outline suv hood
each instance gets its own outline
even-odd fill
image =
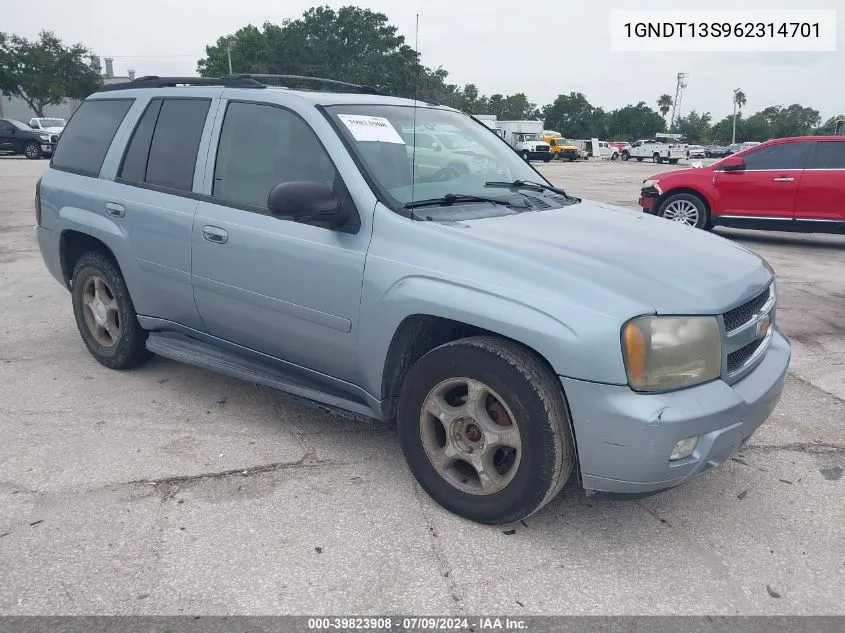
[[[717,314],[725,311],[758,292],[770,282],[772,275],[762,258],[744,247],[704,231],[638,212],[587,201],[559,209],[443,224],[443,229],[465,231],[464,238],[493,249],[502,280],[522,278],[523,284],[514,290],[521,291],[538,284],[555,294],[587,292],[588,296],[628,298],[627,307],[633,304],[663,314]],[[617,311],[610,305],[586,306],[608,314]]]

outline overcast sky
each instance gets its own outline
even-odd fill
[[[548,0],[365,0],[343,2],[310,0],[39,0],[33,4],[16,0],[0,0],[1,30],[33,38],[42,29],[52,30],[66,42],[81,42],[102,57],[115,57],[115,73],[122,76],[130,67],[140,74],[193,75],[206,44],[245,25],[294,18],[313,5],[326,4],[336,8],[350,3],[384,12],[413,46],[415,14],[420,13],[420,50],[424,65],[448,69],[453,84],[475,83],[484,94],[523,92],[539,106],[550,102],[559,93],[584,92],[592,104],[611,109],[642,100],[653,106],[659,94],[674,94],[677,72],[689,72],[681,110],[710,111],[716,121],[730,112],[732,90],[739,87],[747,94],[747,113],[773,105],[799,103],[819,109],[824,118],[845,112],[845,4],[838,0],[803,0],[799,3],[780,0],[710,0],[704,3],[669,0]],[[719,9],[841,9],[837,16],[837,53],[615,53],[610,51],[610,10],[621,9]]]

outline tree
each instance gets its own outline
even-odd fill
[[[542,113],[545,127],[559,131],[565,136],[573,138],[590,138],[598,135],[604,137],[604,133],[598,134],[599,128],[603,128],[605,115],[603,111],[592,106],[583,93],[577,92],[572,92],[568,95],[559,95],[553,103],[543,108]]]
[[[30,41],[22,37],[0,33],[0,94],[17,97],[25,101],[37,116],[43,116],[46,105],[57,105],[68,99],[83,99],[103,85],[101,77],[86,61],[89,51],[80,44],[67,47],[52,32],[42,31],[37,41]]]
[[[607,130],[608,137],[618,140],[624,140],[633,141],[639,138],[647,138],[652,137],[657,133],[665,130],[666,124],[665,119],[656,111],[647,106],[645,102],[640,101],[636,106],[629,105],[611,112],[608,116]]]
[[[662,94],[657,101],[658,109],[663,117],[666,117],[673,104],[673,98],[668,94]]]
[[[710,112],[699,114],[693,110],[685,117],[678,118],[673,127],[673,132],[684,135],[690,143],[709,142],[711,139],[711,124],[712,118]]]
[[[742,90],[738,88],[733,91],[734,94],[733,99],[733,121],[732,144],[736,144],[736,127],[737,109],[741,110],[741,109],[747,102],[746,96]]]

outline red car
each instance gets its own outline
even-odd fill
[[[828,233],[845,233],[845,136],[817,136],[775,139],[739,152],[705,167],[685,169],[654,175],[644,181],[639,204],[645,212],[700,228],[709,229],[717,225],[741,228]]]

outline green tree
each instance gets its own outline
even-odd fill
[[[663,117],[665,118],[672,107],[673,103],[672,97],[668,94],[663,94],[658,98],[657,103],[658,109]]]
[[[597,117],[597,108],[591,105],[584,94],[579,92],[572,92],[568,95],[560,94],[553,103],[543,108],[542,115],[546,128],[560,131],[564,136],[572,138],[590,138],[597,134],[599,119],[604,119],[604,113]]]
[[[206,47],[206,56],[198,61],[198,72],[203,76],[227,75],[230,55],[234,73],[264,73],[300,75],[333,79],[375,86],[393,94],[440,102],[452,97],[455,88],[446,86],[446,70],[422,67],[417,52],[408,44],[395,26],[389,24],[385,14],[353,6],[348,6],[335,10],[325,6],[308,9],[299,19],[283,21],[281,25],[266,23],[260,28],[250,25],[219,38],[215,44]]]
[[[665,119],[656,111],[647,106],[645,102],[641,101],[636,105],[629,105],[611,112],[608,116],[608,137],[617,140],[633,141],[639,138],[647,138],[652,137],[657,133],[665,130],[666,126]]]
[[[43,116],[46,105],[57,105],[68,99],[83,99],[103,85],[101,77],[86,61],[89,51],[80,44],[67,47],[51,32],[45,31],[40,33],[38,41],[31,41],[22,37],[0,33],[0,94],[17,97],[25,101],[37,116]]]
[[[673,132],[684,135],[690,143],[708,143],[711,139],[711,127],[712,117],[709,112],[700,114],[693,110],[683,117],[677,119],[672,129]]]
[[[745,93],[740,89],[734,89],[733,94],[733,127],[731,139],[731,144],[736,143],[736,132],[737,112],[739,109],[741,116],[741,109],[746,105],[747,101]]]

